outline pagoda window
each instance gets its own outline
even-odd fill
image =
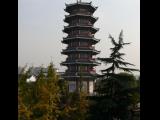
[[[76,82],[74,81],[69,81],[69,92],[74,92],[76,89]]]
[[[82,8],[80,8],[79,11],[82,12],[87,12],[87,10]]]
[[[76,42],[71,42],[68,47],[75,47],[76,46]]]
[[[87,36],[91,33],[89,31],[83,30],[79,30],[79,34],[82,35],[87,35]]]
[[[80,54],[80,58],[84,59],[88,59],[90,56],[86,53],[82,53],[84,54]]]
[[[90,15],[92,13],[87,10],[88,9],[81,8],[79,9],[79,13],[82,13]]]
[[[93,81],[89,81],[89,93],[92,94],[93,94],[93,91],[94,85]]]
[[[78,55],[78,58],[80,58],[80,52]]]
[[[76,9],[71,11],[71,14],[78,14],[76,13],[83,14],[89,14],[87,15],[93,14],[86,9],[82,8],[79,9]]]
[[[88,47],[89,45],[89,43],[85,42],[80,42],[80,46]]]
[[[89,20],[85,19],[79,19],[79,24],[84,25],[91,25],[91,22]]]
[[[71,21],[70,24],[71,25],[75,25],[80,22],[79,21],[78,19],[77,19],[75,19]]]
[[[75,59],[76,57],[76,55],[74,54],[70,54],[69,57],[71,59]]]
[[[87,66],[79,66],[78,68],[79,72],[86,72],[87,70]]]
[[[74,54],[74,58],[77,59],[78,58],[78,54]]]
[[[71,14],[74,14],[78,12],[78,9],[75,9],[71,11]]]
[[[82,84],[82,90],[83,92],[87,92],[87,81],[83,81]]]
[[[79,43],[77,42],[73,42],[68,45],[71,47],[77,47]]]
[[[75,70],[76,72],[76,66],[71,66],[70,69],[70,71],[74,72]]]
[[[89,14],[90,13],[87,9],[81,8],[79,10],[80,13],[86,13],[84,14],[88,13]]]
[[[71,54],[69,55],[70,59],[74,59],[78,58],[78,54]]]
[[[72,55],[68,55],[68,58],[72,59]]]

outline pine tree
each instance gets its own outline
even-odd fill
[[[97,59],[104,63],[107,67],[106,69],[102,70],[102,75],[99,76],[99,82],[96,89],[97,95],[93,100],[97,102],[93,102],[93,106],[91,107],[92,115],[93,115],[92,120],[97,119],[104,120],[109,119],[107,120],[112,120],[115,118],[122,120],[129,120],[129,107],[132,103],[131,102],[133,99],[134,98],[130,96],[135,93],[134,87],[130,86],[132,84],[135,82],[132,74],[122,74],[116,73],[116,70],[122,70],[126,72],[132,73],[132,71],[139,71],[139,70],[127,67],[129,66],[127,65],[134,66],[133,64],[126,62],[125,61],[123,57],[126,54],[119,51],[126,45],[128,45],[131,43],[124,43],[123,40],[123,31],[121,31],[119,36],[119,40],[117,43],[114,38],[110,35],[109,36],[114,47],[109,49],[111,49],[111,52],[110,57],[106,58],[99,58]],[[96,111],[92,110],[95,109],[96,109]],[[130,82],[131,84],[128,83]],[[98,115],[98,119],[97,117]]]

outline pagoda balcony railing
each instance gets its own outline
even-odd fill
[[[95,62],[97,61],[93,58],[76,58],[78,59],[72,58],[67,58],[65,62]]]
[[[63,32],[69,33],[66,31],[70,31],[71,33],[71,30],[76,28],[77,27],[87,28],[87,32],[89,28],[91,30],[93,30],[91,31],[95,34],[98,30],[99,32],[99,28],[97,28],[93,26],[64,26],[64,28]],[[82,34],[84,33],[80,33],[78,34]]]
[[[92,65],[96,66],[102,64],[94,60],[90,59],[66,59],[66,61],[62,62],[61,61],[61,65],[65,65],[78,64],[82,65],[83,64],[88,65]]]
[[[79,14],[86,15],[92,15],[93,13],[85,11],[86,12],[80,11],[76,11],[69,14],[74,15]]]
[[[64,26],[66,27],[75,26],[93,26],[93,24],[89,23],[72,23],[68,26]]]
[[[75,57],[71,58],[67,58],[66,60],[76,60],[74,59],[83,60],[88,60],[95,61],[96,59],[97,58],[93,58],[87,57],[89,58],[83,57]]]
[[[78,46],[80,47],[67,47],[65,50],[64,48],[62,52],[64,53],[67,52],[80,50],[81,52],[81,50],[86,51],[93,51],[95,53],[99,53],[101,51],[96,50],[95,47],[84,47],[80,46],[82,47]]]
[[[74,70],[66,70],[65,73],[96,73],[96,70],[80,70],[82,71]]]
[[[69,34],[66,38],[79,37],[86,37],[93,38],[94,36],[94,35],[87,33],[85,34]]]
[[[93,39],[97,41],[99,41],[99,39],[97,39],[93,36],[95,35],[86,34],[88,35],[69,35],[65,37],[63,37],[63,40],[66,40],[74,38],[78,38],[89,39]]]
[[[101,52],[97,50],[93,47],[67,47],[67,49],[63,49],[62,52],[62,54],[67,54],[65,53],[76,51],[74,52],[79,51],[87,51],[85,52],[89,51],[87,52],[93,52],[94,55],[99,54]]]
[[[82,25],[84,24],[78,24],[78,23],[74,25],[64,26],[64,29],[68,28],[77,27],[94,27],[92,28],[97,29],[99,28],[94,28],[95,27],[91,24],[86,24]]]
[[[68,46],[65,50],[80,49],[88,49],[95,50],[95,46],[84,46],[72,45],[73,46]]]
[[[93,72],[89,71],[91,72],[87,71],[80,71],[82,72],[78,71],[70,72],[72,71],[67,71],[63,74],[66,76],[66,75],[69,76],[83,76],[87,75],[85,76],[89,75],[96,74],[96,72]]]
[[[78,13],[75,14],[65,15],[65,19],[64,20],[69,17],[75,16],[78,15],[82,16],[91,17],[95,19],[96,21],[98,18],[99,17],[94,17],[92,14],[90,15]]]

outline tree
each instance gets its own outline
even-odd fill
[[[98,58],[98,60],[104,63],[108,67],[100,72],[103,74],[99,76],[99,83],[97,89],[96,87],[97,96],[93,98],[94,101],[91,110],[93,114],[92,113],[92,118],[93,120],[98,118],[95,117],[97,116],[101,117],[98,119],[103,120],[107,119],[109,120],[113,120],[114,118],[122,120],[129,120],[129,107],[132,105],[133,101],[135,102],[136,100],[133,100],[137,94],[136,87],[132,84],[135,84],[135,79],[133,75],[129,74],[119,74],[114,71],[119,70],[117,69],[122,70],[126,72],[132,73],[132,71],[139,71],[139,70],[127,67],[129,66],[127,65],[134,66],[133,64],[126,62],[125,61],[123,57],[125,54],[120,52],[120,51],[125,45],[129,45],[131,43],[124,43],[123,40],[123,31],[121,31],[119,36],[119,40],[117,43],[114,38],[110,35],[109,36],[114,47],[110,48],[111,52],[110,57],[106,58]],[[97,112],[96,112],[92,109],[96,109]]]
[[[61,101],[61,115],[59,119],[60,120],[86,120],[88,116],[87,116],[89,104],[89,102],[87,98],[87,92],[82,89],[83,85],[82,70],[82,66],[80,66],[80,78],[78,80],[78,87],[76,91],[72,92],[73,93],[68,92],[68,84],[66,80],[63,80],[63,82],[61,82],[61,88],[62,92],[61,96],[62,94]]]
[[[62,110],[60,120],[87,120],[85,119],[89,116],[87,116],[88,108],[88,101],[86,97],[85,93],[81,92],[82,93],[78,93],[76,90],[76,92],[70,93],[68,95],[66,99],[65,98],[65,103]]]
[[[47,75],[44,75],[43,71],[43,67],[37,77],[36,82],[33,82],[27,83],[26,80],[29,76],[30,74],[30,69],[20,77],[19,84],[19,92],[18,96],[19,100],[19,110],[18,110],[20,118],[19,116],[19,119],[22,120],[45,120],[57,120],[59,116],[60,112],[59,110],[60,108],[60,94],[59,83],[59,79],[57,75],[54,67],[52,63],[48,66],[48,70]]]
[[[54,68],[53,67],[53,63],[51,63],[50,66],[48,66],[47,82],[47,84],[49,93],[50,91],[49,97],[49,102],[48,100],[49,104],[48,114],[49,120],[57,120],[58,117],[60,113],[59,109],[61,108],[59,108],[60,104],[60,91],[58,83],[59,79],[57,75],[56,76],[56,72]]]
[[[26,81],[26,79],[29,77],[31,69],[30,67],[25,73],[24,69],[25,71],[25,67],[24,66],[23,70],[22,70],[18,80],[18,119],[21,120],[30,120],[32,113],[30,104],[31,100],[30,102],[31,97],[28,96],[30,96],[30,92],[31,92],[29,89],[29,87]]]

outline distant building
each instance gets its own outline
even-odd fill
[[[33,67],[31,70],[30,75],[32,76],[33,74],[36,78],[38,76],[41,70],[43,71],[44,75],[48,75],[47,74],[48,69],[47,68],[37,67]]]
[[[36,78],[33,74],[31,77],[26,80],[26,82],[29,82],[27,83],[32,82],[36,82]]]
[[[36,79],[39,74],[41,70],[41,68],[45,76],[46,74],[47,76],[48,68],[36,67],[32,67],[29,74],[30,77],[26,80],[29,81],[34,81],[34,77],[36,82]],[[19,78],[22,73],[24,69],[23,67],[18,67],[18,80]],[[59,72],[58,69],[55,69],[58,76],[59,75],[61,80],[62,79],[64,79],[60,76],[62,76],[63,72]],[[26,70],[25,69],[25,71],[26,71]]]

